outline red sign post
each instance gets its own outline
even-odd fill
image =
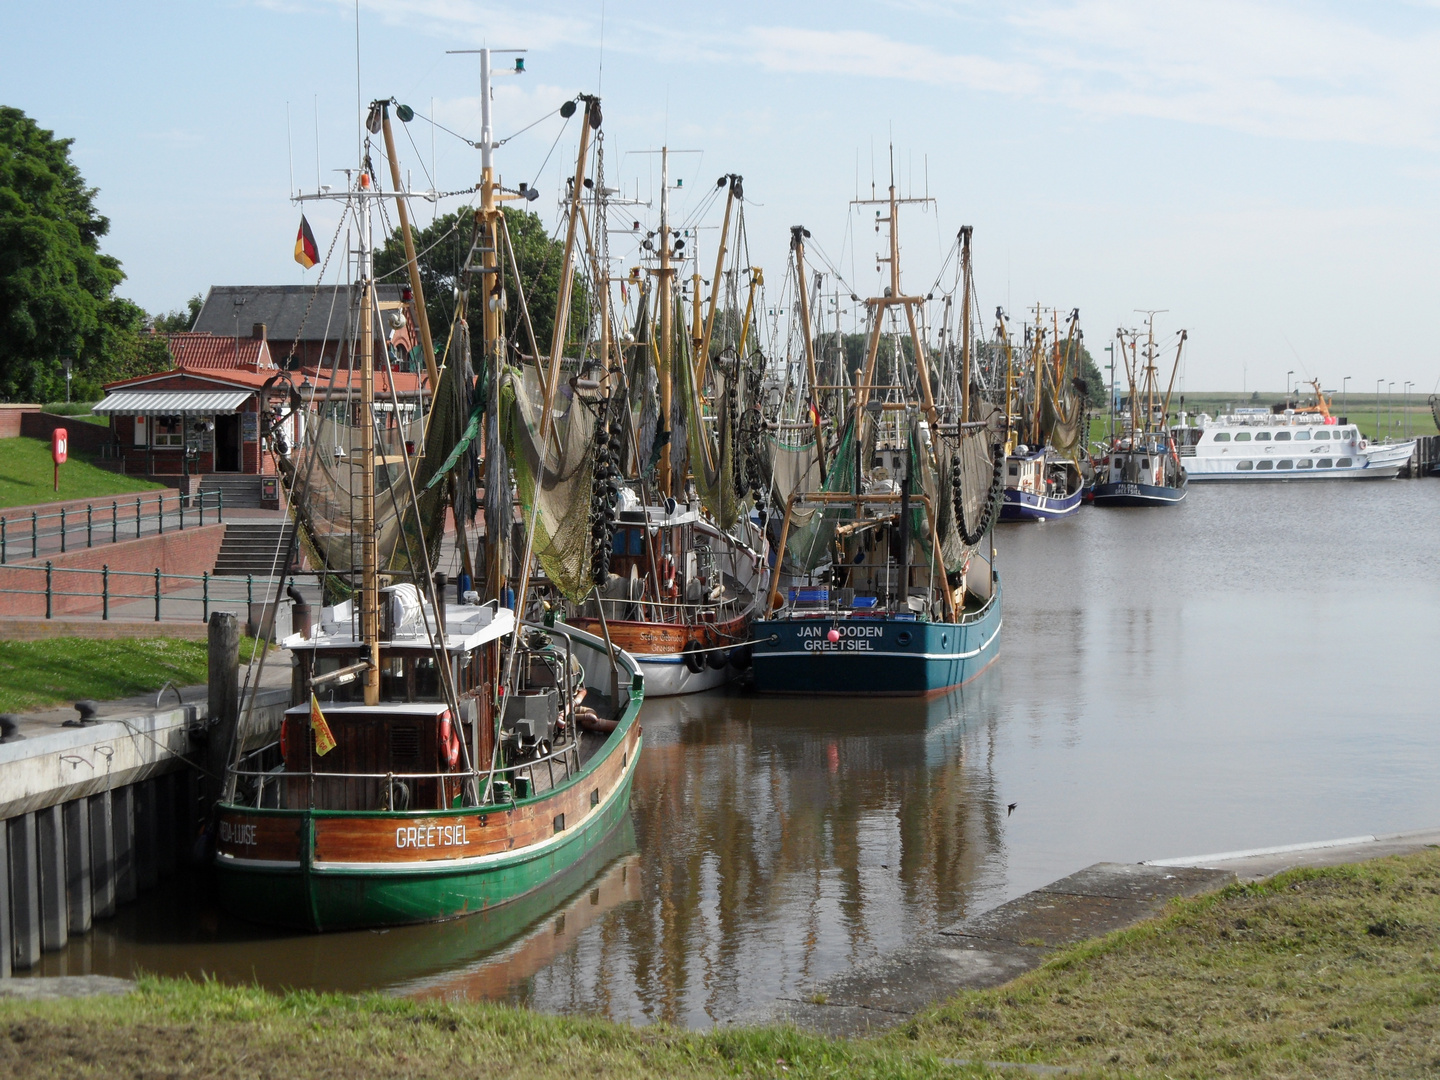
[[[68,453],[68,431],[64,428],[55,428],[52,433],[52,455],[54,463],[54,490],[58,493],[59,466],[67,461]]]

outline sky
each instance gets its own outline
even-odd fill
[[[554,224],[563,175],[573,167],[579,125],[548,114],[577,91],[602,94],[608,182],[653,203],[659,185],[655,148],[682,150],[671,159],[678,216],[695,213],[721,173],[743,174],[751,263],[764,267],[773,304],[784,275],[790,225],[805,224],[815,246],[862,296],[875,287],[873,209],[848,206],[895,173],[902,194],[936,199],[901,214],[902,261],[908,289],[928,288],[959,226],[973,225],[976,290],[988,321],[998,304],[1019,319],[1030,305],[1079,310],[1091,352],[1153,308],[1159,333],[1188,330],[1181,387],[1281,393],[1289,382],[1318,377],[1326,389],[1431,394],[1440,387],[1435,251],[1440,250],[1440,2],[1249,2],[1245,0],[891,0],[706,4],[600,0],[496,4],[485,0],[360,0],[358,55],[355,0],[132,0],[126,4],[61,2],[8,6],[0,39],[0,99],[74,142],[73,155],[112,224],[102,248],[120,259],[128,277],[120,291],[153,312],[172,310],[211,285],[313,282],[291,258],[299,212],[293,190],[335,183],[356,160],[361,101],[393,96],[420,114],[397,138],[413,186],[463,191],[478,179],[479,152],[423,116],[471,140],[479,137],[478,61],[447,49],[526,48],[526,74],[495,79],[496,136],[517,135],[496,153],[504,183],[533,182],[543,194],[533,206]],[[323,253],[339,218],[330,207],[306,207]],[[702,228],[691,244],[713,260],[715,231]],[[612,243],[623,262],[633,242],[624,235]],[[624,212],[651,223],[655,206]],[[718,224],[718,205],[696,222]]]

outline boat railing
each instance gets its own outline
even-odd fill
[[[244,767],[267,752],[279,746],[278,739],[245,754],[230,772],[236,779],[249,778],[256,784],[252,805],[263,808],[266,784],[294,784],[301,781],[332,780],[355,782],[385,781],[385,810],[394,811],[394,782],[418,780],[476,782],[478,791],[494,791],[497,780],[512,784],[519,774],[525,777],[529,794],[537,794],[536,767],[544,766],[548,790],[566,782],[581,771],[582,765],[579,737],[574,738],[542,755],[485,770],[415,773],[391,771],[371,772],[288,771],[282,766],[270,769]]]

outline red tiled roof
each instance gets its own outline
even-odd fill
[[[267,342],[264,338],[219,336],[208,333],[182,332],[168,335],[169,347],[177,367],[255,371],[275,368]]]
[[[279,373],[274,369],[263,369],[257,372],[240,369],[192,368],[177,367],[169,370],[137,376],[107,384],[103,387],[107,392],[114,389],[138,386],[154,382],[191,379],[214,384],[228,384],[247,388],[258,389]]]
[[[308,367],[291,374],[294,385],[304,393],[308,393],[308,389],[302,388],[302,381],[316,387],[322,395],[328,388],[333,393],[346,393],[352,389],[358,392],[362,373],[357,370],[338,368],[332,372],[330,368]],[[416,396],[427,381],[423,375],[397,371],[394,375],[396,392],[401,395]],[[388,374],[383,370],[376,370],[374,376],[374,388],[377,395],[390,393]]]

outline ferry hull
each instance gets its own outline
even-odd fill
[[[1097,484],[1093,490],[1092,502],[1097,506],[1120,507],[1140,507],[1176,505],[1185,499],[1186,487],[1173,488],[1127,481],[1123,482]]]
[[[978,614],[963,623],[904,621],[887,617],[838,619],[821,616],[765,620],[754,623],[753,671],[756,690],[770,694],[920,696],[941,693],[975,678],[997,657],[1002,620],[1000,586],[997,578],[994,596]],[[838,642],[829,642],[827,635],[832,626],[843,634]]]
[[[1006,487],[999,519],[1006,521],[1043,521],[1069,516],[1078,511],[1082,502],[1083,489],[1078,489],[1070,495],[1057,497],[1036,494]]]

